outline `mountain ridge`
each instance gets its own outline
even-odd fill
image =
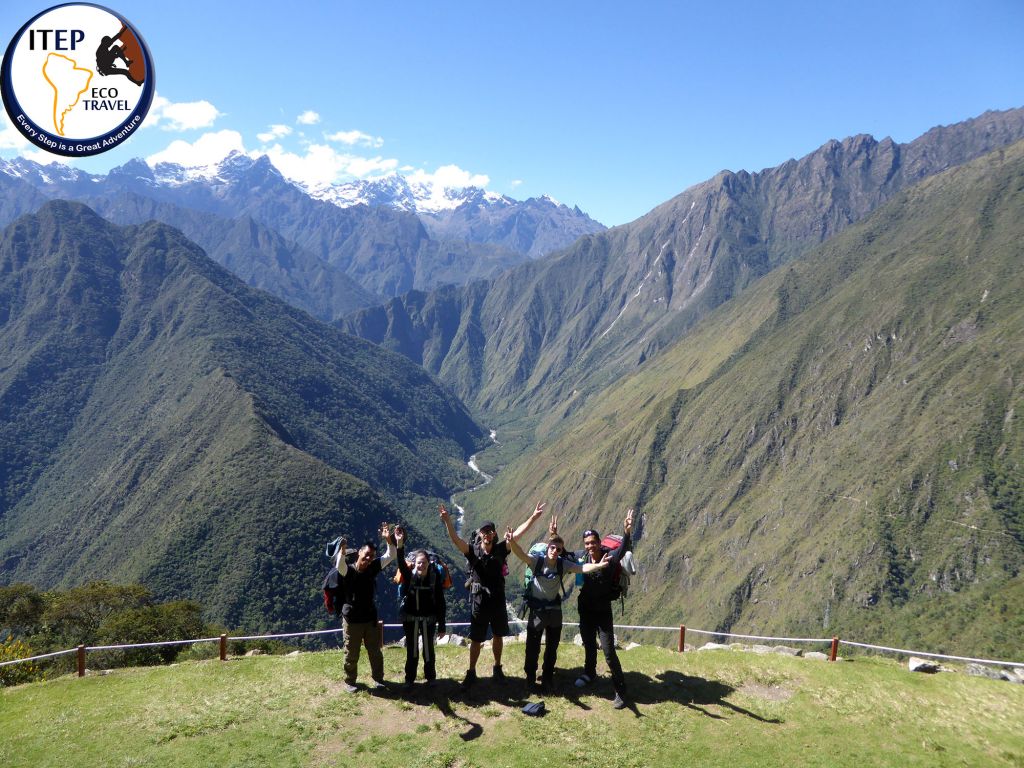
[[[583,397],[633,368],[688,331],[702,316],[781,264],[848,227],[902,189],[924,177],[1024,137],[1024,108],[1000,113],[991,112],[958,125],[933,129],[907,146],[863,136],[828,142],[810,155],[755,174],[725,171],[687,190],[632,223],[580,238],[574,245],[543,260],[521,265],[489,281],[465,287],[397,297],[384,305],[357,312],[339,322],[345,330],[408,355],[451,384],[458,396],[491,419],[513,410],[536,414],[572,411]]]
[[[1020,251],[1024,205],[1024,146],[1024,140],[906,188],[866,219],[800,257],[710,313],[693,332],[612,385],[550,430],[548,439],[505,468],[472,499],[479,515],[532,498],[546,498],[570,538],[585,527],[614,528],[628,506],[641,510],[635,546],[644,568],[629,597],[634,623],[655,623],[680,614],[695,625],[726,631],[830,633],[903,647],[927,645],[948,654],[1020,656],[1024,648],[1011,629],[1023,614],[1019,600],[1024,558],[1024,437],[1018,416],[1024,403]],[[980,605],[1001,606],[998,618],[977,612]]]
[[[323,621],[309,575],[320,570],[323,539],[344,532],[357,541],[370,537],[380,522],[402,515],[417,532],[422,513],[472,478],[463,462],[485,436],[462,406],[423,371],[402,358],[345,335],[245,284],[216,264],[179,232],[157,222],[118,228],[79,204],[58,201],[18,220],[0,236],[0,305],[10,309],[0,320],[0,565],[5,579],[29,579],[38,584],[62,584],[100,577],[145,582],[156,594],[199,599],[217,620],[253,627],[281,626],[297,619]]]

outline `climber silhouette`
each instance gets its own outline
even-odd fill
[[[126,27],[122,26],[121,30],[113,37],[103,36],[96,52],[97,71],[103,76],[122,75],[137,85],[142,85],[145,78],[145,66],[141,59],[141,50],[134,36]],[[125,67],[118,66],[118,61],[124,62]],[[119,42],[123,35],[125,41]]]

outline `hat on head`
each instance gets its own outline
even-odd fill
[[[492,521],[486,520],[481,523],[478,529],[482,532],[485,530],[489,529],[492,531],[496,532],[496,524]]]

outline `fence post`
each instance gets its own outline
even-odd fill
[[[85,652],[86,646],[84,644],[77,646],[77,671],[78,677],[84,677],[86,669],[85,658]]]
[[[378,620],[379,643],[379,647],[382,648],[384,647],[384,623],[382,620]]]
[[[220,661],[226,661],[227,653],[227,634],[221,634],[219,638],[219,657]]]
[[[829,662],[835,662],[836,660],[839,642],[839,638],[837,636],[833,636],[829,658]]]
[[[685,649],[685,633],[686,629],[685,625],[680,625],[679,629],[678,650],[679,653],[683,653]]]

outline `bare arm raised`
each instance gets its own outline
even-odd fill
[[[528,519],[518,526],[512,536],[517,539],[526,533],[529,529],[540,517],[543,513],[546,502],[540,502],[536,505],[535,509]]]
[[[380,565],[382,569],[388,565],[394,559],[395,553],[393,547],[396,546],[394,534],[389,524],[384,523],[381,530],[381,534],[385,541],[386,548],[384,553],[380,558]]]
[[[522,562],[528,565],[532,564],[530,559],[516,540],[513,530],[508,526],[504,538],[510,549]]]
[[[450,514],[443,504],[439,506],[439,516],[446,528],[449,538],[457,549],[465,555],[469,554],[469,544],[460,537],[456,532]]]

